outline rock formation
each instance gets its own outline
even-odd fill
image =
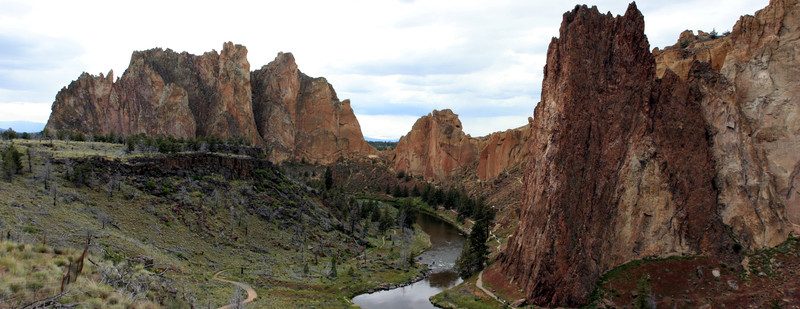
[[[434,181],[442,181],[448,179],[455,169],[473,163],[477,158],[477,142],[464,133],[458,116],[448,109],[440,111],[435,110],[431,113],[417,120],[408,134],[400,138],[392,154],[391,161],[395,170],[416,176],[421,176],[427,180]]]
[[[347,100],[340,103],[331,85],[322,78],[311,78],[299,72],[291,54],[279,54],[275,61],[251,74],[245,46],[224,43],[222,52],[211,51],[199,56],[157,48],[133,53],[129,67],[119,80],[113,82],[113,74],[95,76],[85,73],[57,94],[47,126],[50,131],[66,130],[106,134],[112,132],[126,135],[142,133],[154,136],[196,137],[213,135],[222,138],[243,137],[255,145],[265,145],[272,150],[271,157],[275,162],[290,160],[303,160],[326,164],[354,154],[368,154],[375,151],[363,138],[359,125]]]
[[[721,68],[730,46],[730,40],[726,37],[713,37],[709,34],[699,30],[697,36],[690,30],[686,30],[680,34],[679,40],[675,45],[667,47],[664,50],[654,49],[653,53],[656,58],[657,74],[659,78],[663,77],[667,69],[671,70],[684,80],[688,79],[688,73],[694,60],[710,63],[715,70],[719,71]]]
[[[723,222],[730,227],[738,241],[750,249],[772,247],[785,240],[790,231],[800,232],[800,201],[796,184],[800,173],[800,158],[796,154],[800,149],[800,120],[797,116],[800,105],[800,89],[795,81],[800,74],[800,64],[796,57],[800,42],[800,4],[795,0],[774,0],[764,9],[751,16],[743,16],[734,27],[730,35],[714,40],[700,37],[699,43],[693,41],[696,37],[684,32],[678,41],[689,42],[685,49],[670,46],[662,53],[655,52],[660,72],[668,68],[677,72],[705,95],[700,103],[709,128],[716,165],[715,185],[719,190],[718,200]],[[701,69],[691,65],[694,59],[709,62],[714,71]],[[677,53],[684,55],[676,58],[669,55]],[[705,46],[713,46],[710,53]]]
[[[516,166],[524,162],[528,154],[526,142],[531,136],[530,125],[505,131],[493,133],[483,137],[474,138],[464,133],[458,115],[448,109],[440,111],[435,110],[431,113],[417,120],[409,133],[400,139],[389,160],[396,171],[401,171],[413,175],[422,176],[425,180],[440,182],[446,181],[450,179],[461,171],[467,170],[471,173],[476,172],[479,180],[485,181],[496,177],[505,170],[510,167]]]
[[[550,44],[543,83],[542,102],[536,107],[530,144],[530,158],[524,180],[524,195],[519,227],[500,258],[502,270],[527,291],[530,301],[542,305],[575,306],[585,304],[600,274],[628,261],[654,255],[707,254],[724,255],[733,242],[727,235],[717,210],[717,193],[713,187],[714,163],[698,98],[702,97],[670,70],[660,79],[656,79],[655,61],[644,33],[644,18],[633,3],[623,16],[602,15],[594,8],[579,6],[564,15],[559,37]]]
[[[304,159],[310,162],[327,164],[352,154],[369,154],[375,151],[364,139],[360,127],[348,100],[340,102],[332,86],[323,78],[312,78],[299,71],[291,53],[280,53],[273,62],[252,73],[253,89],[253,108],[258,129],[269,146],[273,148],[272,157],[273,161],[282,161],[292,158]]]
[[[772,247],[785,240],[789,232],[800,233],[800,144],[800,88],[797,81],[800,74],[800,59],[797,54],[800,49],[800,0],[772,0],[768,6],[751,16],[742,16],[730,33],[731,48],[720,71],[734,89],[733,100],[725,100],[721,106],[704,105],[708,122],[716,129],[714,149],[718,159],[721,214],[726,224],[730,225],[743,243],[756,248]]]
[[[479,162],[477,168],[477,175],[480,180],[488,180],[497,176],[508,168],[523,163],[527,160],[529,153],[528,141],[531,137],[531,128],[532,118],[529,117],[529,124],[522,127],[501,132],[493,133],[480,139],[479,144]]]

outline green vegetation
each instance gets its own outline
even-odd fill
[[[381,151],[386,150],[390,150],[390,151],[396,148],[397,142],[381,141],[368,141],[367,143],[372,146],[377,150]]]
[[[348,298],[367,290],[411,281],[425,271],[424,266],[409,263],[409,259],[431,245],[419,227],[399,224],[403,205],[391,202],[357,200],[340,192],[338,186],[328,191],[317,190],[288,177],[279,167],[247,157],[221,154],[187,157],[191,154],[157,155],[127,152],[125,144],[60,140],[17,140],[14,146],[23,153],[32,153],[30,167],[0,189],[0,231],[29,244],[46,235],[48,242],[61,247],[81,248],[87,231],[97,235],[89,249],[93,261],[103,260],[115,266],[139,263],[148,271],[170,280],[171,296],[144,293],[140,298],[158,306],[219,307],[230,300],[230,285],[210,279],[219,269],[236,269],[228,279],[249,283],[259,292],[259,299],[250,306],[260,308],[308,306],[349,307]],[[219,157],[229,160],[244,160],[225,166],[210,166],[204,160],[214,160]],[[161,164],[181,160],[197,163],[178,169],[170,169]],[[337,277],[328,278],[331,257],[336,257]],[[0,149],[8,148],[10,142],[0,142]],[[95,307],[111,307],[108,301]],[[39,289],[34,281],[29,287]]]
[[[490,218],[486,217],[482,217],[476,221],[464,245],[461,255],[456,262],[456,267],[462,277],[467,278],[480,271],[484,266],[488,259],[489,249],[486,244],[489,234],[489,230]]]
[[[16,174],[22,173],[21,153],[17,150],[13,144],[10,144],[4,151],[0,152],[0,157],[2,157],[2,172],[3,176],[7,181],[11,181]]]
[[[475,287],[477,276],[465,280],[463,283],[436,295],[431,298],[432,303],[438,307],[443,308],[467,308],[484,309],[507,308]]]

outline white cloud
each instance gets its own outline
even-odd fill
[[[418,118],[415,116],[379,115],[370,115],[356,114],[362,129],[366,138],[386,140],[396,140],[407,133]]]
[[[0,108],[3,112],[0,115],[0,121],[14,121],[23,119],[27,121],[46,123],[49,117],[50,111],[51,103],[40,103],[18,102],[0,102]]]
[[[407,133],[412,122],[406,119],[422,116],[434,109],[450,108],[461,114],[465,129],[474,135],[524,125],[538,100],[547,47],[552,37],[557,36],[563,13],[575,7],[574,3],[555,1],[473,0],[363,1],[251,1],[234,0],[225,2],[144,0],[135,2],[91,0],[63,1],[22,1],[0,0],[0,33],[17,34],[27,39],[28,52],[15,49],[0,52],[0,102],[9,115],[19,115],[22,120],[38,120],[50,111],[49,104],[34,105],[36,109],[8,104],[12,102],[51,102],[57,92],[84,71],[95,74],[113,69],[119,77],[127,66],[132,51],[160,47],[197,54],[220,48],[225,40],[248,46],[251,70],[270,62],[279,51],[293,52],[301,70],[309,75],[326,77],[342,99],[350,97],[366,137],[397,136]],[[768,0],[684,0],[670,2],[640,1],[651,46],[660,47],[674,44],[680,32],[688,28],[722,32],[731,28],[741,14],[750,14],[767,5]],[[630,0],[601,0],[593,2],[601,12],[624,13]],[[388,122],[409,124],[406,128],[388,131],[366,124],[368,114]],[[467,119],[483,119],[472,124]],[[26,68],[11,68],[21,64]]]

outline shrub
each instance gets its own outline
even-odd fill
[[[12,144],[4,152],[0,153],[3,161],[2,164],[2,170],[3,174],[8,181],[12,180],[14,175],[19,173],[22,171],[21,154]]]

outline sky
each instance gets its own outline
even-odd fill
[[[459,115],[466,133],[479,136],[524,125],[539,100],[547,47],[552,38],[557,36],[563,13],[572,10],[578,2],[558,1],[455,0],[219,1],[124,1],[0,0],[0,121],[47,121],[55,94],[85,71],[96,75],[113,70],[117,78],[126,70],[132,51],[159,47],[199,54],[214,49],[219,51],[227,40],[247,46],[251,71],[273,60],[278,52],[292,52],[301,71],[313,77],[326,77],[342,100],[349,98],[365,137],[376,139],[396,139],[408,132],[416,119],[436,109],[450,108]],[[645,17],[645,30],[652,48],[673,45],[683,30],[729,31],[742,14],[751,14],[767,5],[769,0],[677,0],[673,1],[640,1],[636,3]],[[605,13],[624,14],[629,1],[606,0],[587,3]]]

